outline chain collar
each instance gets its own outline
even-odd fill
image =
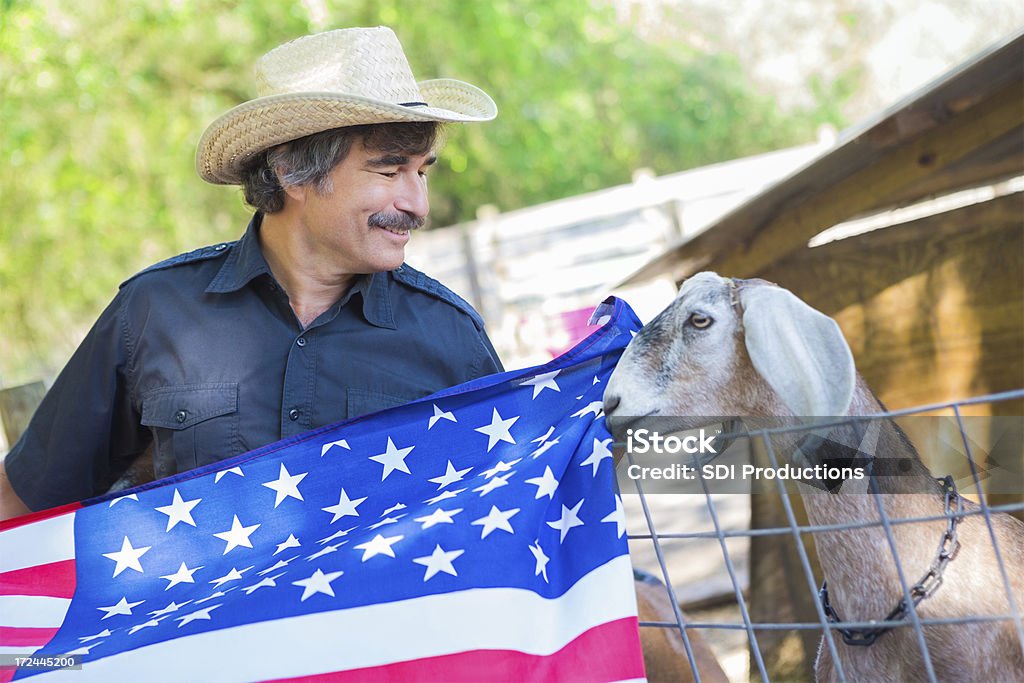
[[[958,495],[952,475],[937,479],[942,484],[945,496],[944,505],[944,513],[947,519],[947,526],[930,567],[920,580],[909,588],[909,594],[915,607],[922,601],[932,595],[943,582],[943,573],[946,567],[958,552],[960,545],[957,535],[957,529],[963,510],[962,498]],[[879,636],[893,628],[893,625],[869,628],[837,629],[848,646],[871,646]],[[819,594],[819,598],[825,615],[829,623],[838,623],[842,621],[835,609],[830,603],[827,581],[823,581]],[[906,599],[902,599],[882,621],[906,621],[909,610]]]

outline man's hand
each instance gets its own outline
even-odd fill
[[[0,521],[19,516],[31,512],[30,508],[23,502],[14,490],[7,476],[2,460],[0,460]]]

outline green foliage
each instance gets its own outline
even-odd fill
[[[852,83],[813,85],[821,106],[814,111],[784,113],[749,83],[737,62],[726,54],[706,54],[685,45],[642,40],[603,3],[591,0],[484,0],[480,1],[372,0],[238,3],[225,0],[141,0],[129,3],[5,0],[0,5],[0,190],[4,211],[0,240],[0,386],[50,375],[66,358],[122,280],[150,263],[201,245],[238,237],[249,214],[236,188],[208,186],[194,172],[194,147],[206,125],[224,111],[253,95],[252,66],[258,56],[275,45],[302,34],[338,26],[387,24],[395,27],[417,75],[455,77],[480,85],[499,102],[499,120],[488,124],[450,128],[446,148],[431,181],[435,226],[471,218],[482,203],[508,210],[628,181],[633,169],[643,166],[665,173],[807,141],[820,121],[838,122],[837,94],[848,95]]]

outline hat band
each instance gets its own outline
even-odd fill
[[[416,107],[423,106],[423,107],[430,106],[425,102],[407,102],[405,103],[399,103],[399,106],[410,107]]]

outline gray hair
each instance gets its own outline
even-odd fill
[[[262,213],[274,213],[283,209],[285,198],[284,186],[312,186],[317,193],[326,194],[333,190],[328,174],[345,159],[356,140],[360,139],[367,148],[375,151],[412,155],[422,155],[430,151],[438,140],[441,126],[436,122],[412,122],[362,125],[332,129],[294,140],[263,151],[243,168],[242,186],[246,202]]]

